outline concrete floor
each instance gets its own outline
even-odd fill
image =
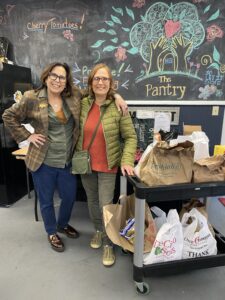
[[[225,300],[225,267],[198,270],[177,275],[146,278],[151,290],[150,295],[142,296],[136,294],[132,278],[132,256],[123,256],[119,248],[116,249],[117,259],[115,266],[106,269],[101,263],[101,249],[95,251],[89,247],[89,241],[94,230],[88,217],[87,206],[86,202],[76,202],[74,209],[71,224],[81,232],[80,238],[76,240],[64,238],[66,249],[65,253],[56,253],[50,247],[43,229],[43,221],[34,222],[33,204],[34,196],[30,200],[26,196],[7,209],[0,207],[0,300],[7,300],[84,300],[105,299],[109,300],[155,299],[171,300],[177,299],[187,300],[191,299],[220,300]],[[211,216],[216,216],[217,224],[219,219],[218,213],[224,212],[220,217],[222,222],[220,226],[225,232],[225,206],[217,207],[215,212],[213,205],[209,205]],[[59,203],[56,198],[56,209]]]

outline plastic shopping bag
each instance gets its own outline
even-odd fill
[[[152,143],[149,145],[148,146],[143,153],[137,165],[135,166],[134,171],[135,175],[139,178],[140,178],[140,169],[144,160],[147,155],[153,148],[154,144]]]
[[[212,225],[210,223],[208,219],[208,213],[207,213],[205,204],[198,199],[192,198],[194,199],[192,199],[186,203],[183,203],[182,208],[179,214],[180,219],[181,221],[184,214],[190,212],[192,208],[195,208],[202,214],[206,217],[208,224],[209,228],[214,238],[215,236],[215,232]]]
[[[151,212],[153,213],[154,221],[156,226],[157,232],[158,232],[162,225],[167,222],[166,214],[162,209],[156,206],[152,206],[154,207],[151,207]]]
[[[217,243],[211,232],[207,223],[207,218],[194,207],[189,213],[184,214],[181,221],[183,229],[184,242],[182,258],[192,258],[213,255],[217,255]]]
[[[183,237],[182,226],[180,222],[178,213],[175,209],[171,209],[168,213],[166,222],[161,227],[158,232],[154,243],[152,249],[150,253],[144,255],[144,264],[149,264],[177,260],[181,259],[182,255],[183,243]]]

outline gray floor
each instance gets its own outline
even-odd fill
[[[43,230],[43,221],[34,222],[33,203],[34,198],[30,199],[25,197],[9,208],[0,208],[0,300],[62,300],[105,299],[109,300],[144,299],[164,299],[168,300],[180,299],[184,300],[188,299],[225,300],[225,267],[221,267],[199,270],[172,276],[146,278],[151,290],[150,295],[142,296],[136,294],[132,278],[132,257],[122,255],[119,249],[117,249],[117,260],[115,266],[106,269],[101,263],[101,250],[92,250],[88,245],[93,230],[88,216],[86,202],[77,202],[74,208],[71,224],[75,226],[81,233],[81,238],[74,240],[64,238],[67,250],[63,253],[56,253],[50,248]],[[218,212],[223,222],[222,230],[225,230],[225,206],[215,207],[210,203],[209,208],[211,215],[215,215],[218,223]],[[56,200],[56,208],[58,205],[58,200]]]

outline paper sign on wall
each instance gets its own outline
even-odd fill
[[[168,132],[170,131],[171,117],[171,113],[169,112],[156,112],[155,115],[154,132],[159,132],[160,130],[160,129],[164,131]]]

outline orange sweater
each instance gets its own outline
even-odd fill
[[[89,150],[91,158],[91,164],[92,170],[101,172],[116,173],[118,168],[116,167],[115,167],[111,170],[108,169],[107,157],[106,152],[106,146],[103,129],[102,124],[100,124],[97,131],[95,138]],[[87,149],[93,135],[93,133],[99,120],[100,116],[100,107],[96,104],[94,103],[88,115],[86,122],[84,126],[84,132],[83,149]]]

